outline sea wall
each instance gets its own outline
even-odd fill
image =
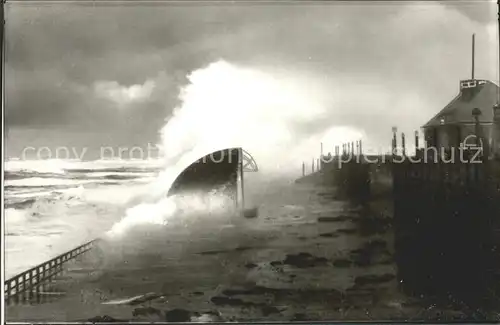
[[[410,294],[436,296],[450,296],[454,300],[478,307],[484,307],[493,302],[499,290],[499,279],[498,274],[500,257],[498,253],[500,222],[500,197],[497,184],[491,173],[490,163],[478,164],[457,163],[453,164],[415,164],[405,163],[394,165],[394,223],[396,260],[399,270],[399,279],[403,290]]]
[[[464,162],[453,163],[431,162],[414,163],[407,159],[398,159],[398,163],[387,160],[383,163],[352,162],[323,166],[322,171],[307,179],[312,182],[333,184],[337,195],[362,203],[372,217],[383,219],[390,217],[389,223],[394,235],[394,257],[398,270],[398,278],[402,291],[410,295],[462,304],[475,308],[497,305],[500,289],[500,162],[487,160],[480,163]]]

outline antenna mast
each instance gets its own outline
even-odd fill
[[[473,34],[472,37],[472,71],[472,75],[471,79],[474,80],[475,58],[475,34]]]

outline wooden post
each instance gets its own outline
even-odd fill
[[[7,286],[8,298],[9,296],[9,299],[12,294],[12,282],[10,281],[7,282]]]
[[[359,153],[361,156],[363,152],[362,149],[362,140],[359,140]]]
[[[36,291],[38,291],[38,288],[40,284],[41,275],[39,271],[39,268],[37,268],[33,271],[35,271],[35,277],[36,287]]]
[[[34,287],[36,283],[35,284],[36,271],[35,273],[32,269],[30,272],[30,286],[32,289],[30,290],[33,290]]]
[[[303,161],[302,168],[302,176],[305,176],[305,164]]]
[[[355,151],[354,148],[354,142],[351,142],[351,152],[354,156]]]
[[[312,159],[312,173],[314,173],[314,159]]]
[[[480,126],[479,121],[479,117],[481,114],[481,112],[479,108],[474,108],[472,112],[473,118],[474,118],[475,126],[474,124],[475,129],[476,145],[480,145],[479,137],[480,135],[480,129],[479,131]]]
[[[472,113],[474,120],[475,123],[474,128],[475,135],[476,145],[478,147],[478,149],[481,144],[480,137],[481,137],[480,126],[479,117],[481,114],[481,110],[478,108],[474,108],[472,111]],[[484,154],[484,152],[481,153]]]
[[[497,103],[493,108],[493,132],[492,130],[493,138],[492,144],[493,146],[493,155],[497,158],[499,157],[500,151],[500,106],[498,101]],[[499,15],[500,17],[500,12]]]
[[[241,206],[240,208],[242,213],[244,212],[245,204],[244,185],[244,180],[243,161],[243,149],[241,148],[239,148],[239,161],[240,181],[241,201]]]
[[[481,136],[479,120],[479,116],[481,115],[481,111],[479,108],[475,108],[472,110],[472,114],[474,118],[475,124],[475,130],[476,144],[477,148],[479,148],[481,144],[480,138]],[[479,178],[479,167],[478,169],[476,165],[473,165],[472,168],[474,168],[474,176],[476,182]],[[483,157],[480,158],[483,159],[485,152],[483,151],[481,153]],[[483,144],[483,146],[482,150],[486,149],[485,148],[486,144]]]
[[[392,154],[393,156],[396,155],[397,151],[397,127],[393,127],[392,130],[393,134],[392,147]]]
[[[405,139],[405,134],[403,133],[401,134],[402,142],[402,156],[406,156],[406,152]]]
[[[39,269],[40,271],[40,275],[41,281],[44,281],[45,279],[46,274],[45,269],[45,268],[42,264],[42,267],[41,265]]]
[[[414,134],[415,136],[415,143],[416,153],[418,152],[419,148],[419,132],[417,131],[416,130]]]

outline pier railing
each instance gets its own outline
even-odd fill
[[[63,265],[88,251],[92,249],[95,244],[100,240],[98,238],[77,247],[50,260],[36,266],[13,277],[7,280],[4,285],[5,298],[7,299],[12,298],[36,289],[52,279],[63,271]]]

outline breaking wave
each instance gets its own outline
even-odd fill
[[[167,194],[176,177],[193,162],[209,153],[227,148],[242,147],[254,157],[261,168],[259,173],[265,173],[267,178],[281,176],[296,177],[300,172],[300,163],[295,165],[289,162],[300,161],[304,156],[317,157],[321,137],[336,135],[336,141],[353,141],[361,138],[361,133],[356,130],[344,127],[329,129],[314,137],[303,140],[300,133],[295,131],[302,129],[310,122],[323,118],[327,105],[326,99],[309,84],[304,84],[300,76],[293,76],[276,73],[267,73],[258,69],[242,67],[223,61],[219,61],[193,72],[188,76],[189,84],[182,89],[179,96],[182,104],[174,109],[173,115],[169,118],[161,131],[161,142],[160,147],[164,160],[163,169],[147,190],[135,199],[136,204],[127,210],[126,215],[109,231],[108,235],[123,235],[126,231],[140,224],[166,225],[180,214],[178,197],[167,198]],[[195,210],[197,206],[208,212],[211,208],[205,204],[198,204],[193,195],[182,202],[189,202],[189,207]]]

